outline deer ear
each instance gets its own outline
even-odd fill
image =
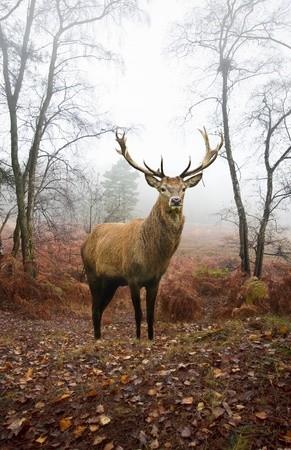
[[[199,174],[192,177],[187,180],[185,180],[186,186],[188,188],[189,188],[193,187],[199,183],[202,178],[202,173]]]
[[[147,182],[150,186],[155,188],[158,189],[160,185],[160,180],[156,179],[154,176],[146,174],[145,177],[145,178]]]

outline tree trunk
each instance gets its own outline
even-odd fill
[[[239,222],[239,233],[240,249],[241,267],[242,271],[250,275],[249,243],[248,242],[248,227],[245,210],[243,203],[238,179],[232,152],[229,129],[228,104],[228,86],[229,64],[228,62],[222,62],[221,66],[222,70],[222,79],[223,83],[222,90],[222,109],[224,132],[225,146],[232,184],[233,188],[234,198],[237,210]]]
[[[3,58],[3,71],[6,97],[9,111],[10,123],[11,153],[11,161],[15,184],[16,195],[18,211],[18,219],[20,231],[22,256],[24,269],[32,273],[29,267],[31,262],[31,257],[29,249],[28,232],[25,198],[25,184],[18,157],[18,127],[17,118],[18,100],[22,85],[26,65],[28,57],[28,47],[35,7],[36,0],[32,0],[29,6],[28,11],[26,25],[23,40],[21,59],[18,74],[14,74],[16,78],[13,93],[9,70],[9,58],[7,40],[3,32],[0,23],[0,41]]]
[[[11,134],[11,157],[15,183],[17,203],[18,209],[18,218],[17,218],[19,226],[21,239],[21,246],[23,263],[25,268],[26,261],[30,260],[29,248],[28,243],[28,232],[26,216],[25,203],[25,191],[24,187],[23,178],[20,167],[18,159],[18,143],[17,126],[17,122],[16,109],[10,107]]]
[[[266,228],[268,221],[268,219],[264,217],[261,222],[261,223],[257,238],[256,255],[254,271],[254,276],[260,278],[262,274],[263,260],[264,256],[265,240],[265,234]]]
[[[257,239],[257,246],[255,263],[254,272],[254,276],[260,278],[262,275],[263,261],[264,257],[265,241],[265,236],[266,230],[270,217],[271,211],[271,207],[273,191],[273,172],[270,166],[268,161],[269,155],[269,142],[267,137],[265,155],[267,174],[267,191],[265,201],[263,217],[262,217],[258,234]]]
[[[17,256],[19,251],[20,245],[20,228],[18,216],[17,217],[16,224],[14,229],[13,236],[13,246],[11,254],[15,257]]]

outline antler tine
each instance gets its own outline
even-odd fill
[[[144,160],[143,163],[150,173],[152,175],[158,176],[158,177],[162,178],[163,176],[160,171],[159,168],[157,171],[153,169],[152,170]]]
[[[186,174],[191,165],[191,156],[189,156],[189,161],[187,166],[184,170],[179,176],[182,178],[185,176],[186,176]]]
[[[161,169],[160,170],[162,177],[165,177],[164,170],[163,158],[161,155]]]
[[[115,133],[116,139],[116,140],[120,146],[120,149],[116,149],[118,153],[122,155],[125,159],[132,167],[146,175],[152,175],[156,176],[160,178],[163,178],[164,176],[160,171],[156,171],[152,169],[144,162],[145,167],[143,167],[137,164],[132,158],[129,153],[126,144],[126,142],[125,131],[120,137],[118,133],[118,128]]]
[[[116,149],[116,151],[120,154],[124,155],[126,152],[126,143],[125,132],[123,132],[121,137],[119,136],[118,131],[117,129],[115,133],[116,140],[120,146],[120,149]]]
[[[187,176],[191,176],[202,171],[208,167],[214,162],[218,155],[218,152],[222,146],[224,141],[222,132],[220,132],[220,142],[213,151],[210,147],[209,138],[206,130],[203,126],[203,130],[199,130],[204,140],[206,151],[204,158],[201,164],[193,170],[189,171],[190,166],[188,163],[188,167],[185,170],[179,177],[183,178]]]

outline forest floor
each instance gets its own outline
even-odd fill
[[[171,324],[158,321],[156,325],[156,338],[152,343],[146,339],[146,324],[142,329],[143,338],[140,342],[132,338],[134,331],[133,314],[115,312],[110,323],[103,325],[103,340],[93,341],[90,318],[60,317],[45,321],[25,319],[6,310],[0,316],[0,449],[100,449],[104,450],[175,449],[266,450],[291,448],[290,399],[291,378],[290,323],[285,319],[270,315],[241,320],[226,320],[216,324],[212,321],[189,324]]]

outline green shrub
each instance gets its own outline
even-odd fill
[[[227,268],[210,268],[204,267],[202,268],[197,270],[194,274],[194,276],[201,278],[205,277],[214,278],[225,278],[229,273],[229,269]]]
[[[245,304],[250,305],[254,305],[261,302],[262,301],[269,299],[269,293],[267,284],[263,281],[256,278],[257,277],[252,277],[245,282],[244,286],[245,296],[244,294],[245,300]]]

